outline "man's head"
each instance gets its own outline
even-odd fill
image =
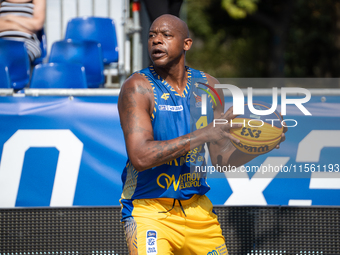
[[[149,31],[149,36],[148,45],[149,55],[155,66],[166,66],[173,63],[176,63],[182,59],[184,61],[185,52],[191,48],[192,41],[189,37],[189,30],[186,23],[177,17],[169,14],[165,14],[157,18],[152,24]]]

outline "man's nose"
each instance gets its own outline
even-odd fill
[[[163,40],[162,35],[158,33],[159,34],[156,34],[153,38],[153,44],[162,44],[163,42]]]

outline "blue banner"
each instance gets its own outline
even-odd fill
[[[122,188],[120,175],[126,161],[126,152],[117,109],[117,97],[99,97],[0,97],[0,151],[1,155],[0,176],[0,207],[43,206],[85,206],[118,205]]]
[[[226,172],[222,178],[220,173],[211,174],[208,182],[212,188],[209,193],[209,197],[214,204],[223,205],[285,205],[308,206],[312,205],[323,206],[336,206],[340,205],[340,97],[336,96],[313,96],[308,102],[302,105],[313,115],[305,115],[296,105],[287,105],[287,115],[283,117],[288,127],[285,142],[281,143],[280,148],[259,156],[248,163],[236,173]],[[253,99],[271,103],[271,97],[258,97]],[[230,97],[226,97],[226,109],[233,105]]]
[[[99,206],[118,205],[122,189],[121,172],[126,162],[126,153],[123,134],[120,125],[117,107],[117,96],[58,97],[47,96],[43,97],[0,97],[0,208],[51,206]],[[294,105],[287,106],[287,114],[284,118],[289,126],[297,125],[288,129],[285,141],[280,148],[258,157],[247,164],[236,173],[230,172],[208,174],[208,182],[212,189],[207,194],[215,205],[328,205],[340,205],[340,96],[314,96],[305,106],[313,116],[306,116]],[[226,108],[231,106],[230,98],[226,98]],[[255,100],[268,101],[268,98],[258,97]],[[261,165],[262,172],[258,170]]]

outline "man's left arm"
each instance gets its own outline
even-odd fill
[[[236,149],[228,137],[226,137],[216,142],[207,143],[209,150],[211,161],[214,166],[233,166],[238,167],[242,165],[247,163],[259,155],[252,155],[244,153]],[[223,115],[227,121],[228,119],[228,124],[224,125],[229,125],[231,119],[235,118],[237,116],[233,114],[233,109],[231,106],[224,114],[224,95],[222,89],[216,89],[222,102],[222,105],[217,104],[214,108],[214,119],[221,119]],[[215,78],[207,74],[206,75],[209,85],[215,87],[215,84],[219,84],[219,81]],[[287,127],[284,127],[280,143],[285,140],[285,132],[287,132]],[[279,144],[276,147],[277,150],[279,148]],[[230,132],[228,128],[226,132]]]
[[[213,166],[226,166],[230,165],[230,167],[234,166],[237,167],[242,165],[250,161],[256,157],[256,155],[252,155],[244,153],[236,149],[232,143],[231,143],[230,139],[226,137],[216,142],[211,142],[207,144],[209,149],[210,156]],[[214,107],[214,119],[221,119],[224,114],[224,95],[222,89],[216,89],[222,102],[222,105],[218,104]],[[233,109],[231,106],[226,113],[226,118],[229,123],[224,125],[229,125],[230,120],[236,117],[236,115],[233,115]],[[208,81],[209,85],[215,87],[215,84],[219,84],[218,80],[210,75],[206,74]]]

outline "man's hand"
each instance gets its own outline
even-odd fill
[[[231,135],[230,130],[231,129],[241,128],[243,124],[236,124],[230,125],[230,121],[236,117],[236,116],[238,116],[233,114],[233,107],[230,107],[225,113],[221,113],[221,115],[218,119],[222,120],[226,120],[227,123],[215,123],[215,121],[214,121],[207,126],[207,130],[208,142],[218,142],[226,138],[227,138],[237,143],[241,142],[238,139]]]
[[[286,127],[286,123],[284,121],[282,122],[284,126],[283,127],[283,133],[281,135],[281,141],[277,144],[275,148],[278,149],[280,148],[280,144],[285,141],[286,137],[285,138],[285,134],[288,130],[288,127]],[[282,114],[281,117],[283,120]]]

